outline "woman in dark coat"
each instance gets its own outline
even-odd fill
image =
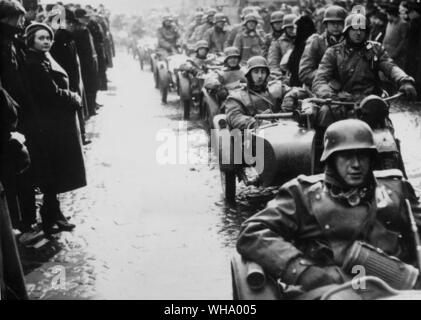
[[[301,86],[302,84],[299,80],[299,65],[307,40],[312,34],[316,32],[316,28],[314,23],[310,17],[306,15],[299,18],[295,23],[297,27],[296,37],[294,43],[294,48],[291,53],[290,58],[288,62],[288,69],[291,74],[290,82],[290,86]]]
[[[27,61],[30,80],[33,96],[39,110],[40,125],[42,130],[41,145],[42,157],[41,180],[39,184],[44,196],[44,202],[41,211],[44,232],[48,234],[55,233],[54,226],[58,226],[59,230],[69,231],[76,227],[67,221],[60,209],[57,194],[66,192],[86,186],[86,177],[77,111],[81,108],[81,98],[77,93],[69,90],[68,75],[51,56],[49,52],[52,44],[53,32],[47,24],[35,23],[26,28],[26,38],[28,49]]]

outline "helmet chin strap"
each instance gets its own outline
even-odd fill
[[[332,45],[337,44],[343,40],[344,38],[342,34],[336,35],[330,34],[332,33],[327,32],[328,38],[328,42]]]

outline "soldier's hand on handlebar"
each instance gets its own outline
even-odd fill
[[[339,284],[344,282],[344,277],[341,268],[335,266],[331,266],[322,268],[317,266],[310,266],[302,273],[298,279],[298,283],[297,284],[302,286],[305,291],[312,290],[324,286],[332,284]]]
[[[342,91],[337,94],[337,96],[338,100],[343,101],[353,101],[353,95],[347,92]]]
[[[404,93],[407,98],[413,100],[417,97],[417,93],[415,88],[411,82],[405,82],[400,86],[399,91]]]
[[[312,115],[316,113],[316,109],[314,103],[306,99],[304,100],[303,101],[301,107],[301,113],[305,115]]]

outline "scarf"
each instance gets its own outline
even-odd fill
[[[346,203],[351,207],[355,207],[359,205],[364,202],[371,202],[375,194],[375,180],[373,174],[371,173],[366,183],[360,187],[354,188],[349,187],[330,165],[328,164],[325,171],[325,182],[326,188],[332,198],[337,199]]]

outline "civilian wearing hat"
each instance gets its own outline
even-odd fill
[[[409,74],[415,79],[416,83],[416,87],[418,94],[418,99],[421,100],[421,33],[421,1],[420,0],[416,1],[410,1],[407,5],[408,9],[409,25],[409,29],[407,35],[407,41],[408,45],[406,57],[406,69]]]
[[[74,27],[72,32],[75,42],[80,62],[81,74],[86,95],[88,113],[88,117],[96,115],[96,98],[99,87],[98,74],[98,59],[92,35],[86,25],[88,22],[86,15],[86,11],[82,9],[75,9],[75,15],[76,21],[74,21]],[[84,20],[86,16],[86,21]]]
[[[66,28],[59,28],[55,33],[54,38],[54,42],[51,48],[50,52],[52,56],[66,72],[69,78],[69,87],[71,91],[76,92],[81,96],[85,98],[83,102],[83,109],[78,109],[78,114],[82,137],[84,144],[88,142],[85,137],[85,118],[83,112],[88,118],[88,113],[86,97],[81,76],[81,71],[77,48],[72,31],[73,31],[76,20],[74,13],[68,9],[65,9]]]
[[[22,174],[16,175],[11,167],[3,167],[2,173],[0,173],[0,178],[6,190],[13,227],[20,230],[23,234],[28,234],[33,232],[32,226],[36,221],[35,191],[33,186],[36,185],[35,179],[38,175],[39,153],[38,145],[40,126],[37,117],[38,113],[31,94],[30,86],[28,82],[29,73],[26,67],[26,59],[24,51],[24,45],[17,36],[22,33],[22,29],[18,25],[19,19],[25,16],[25,10],[18,2],[2,0],[0,6],[0,80],[3,84],[3,87],[19,106],[18,115],[19,119],[18,124],[17,131],[25,136],[26,140],[26,145],[30,154],[32,164],[30,168]]]
[[[388,18],[388,23],[386,27],[385,35],[383,40],[383,44],[390,57],[394,60],[397,65],[402,68],[405,63],[406,39],[407,34],[408,30],[408,24],[400,18],[399,9],[399,3],[394,3],[390,4],[386,7],[386,11]]]
[[[44,196],[43,204],[40,211],[44,234],[49,235],[57,232],[56,226],[59,231],[70,231],[76,226],[69,223],[62,213],[57,195],[86,186],[86,176],[77,110],[81,108],[81,98],[77,93],[70,90],[68,76],[64,69],[48,54],[51,47],[53,32],[47,24],[35,23],[26,28],[26,39],[28,47],[27,62],[29,80],[33,97],[38,108],[40,125],[43,129],[40,141],[42,148],[43,165],[40,171],[41,180],[39,186]]]
[[[101,25],[97,20],[95,16],[90,13],[93,11],[89,11],[84,9],[75,9],[75,17],[83,24],[87,27],[90,32],[92,36],[97,56],[98,66],[98,90],[107,90],[107,78],[106,74],[107,64],[107,60],[105,46],[105,41],[106,35]],[[86,8],[90,8],[88,5]]]

